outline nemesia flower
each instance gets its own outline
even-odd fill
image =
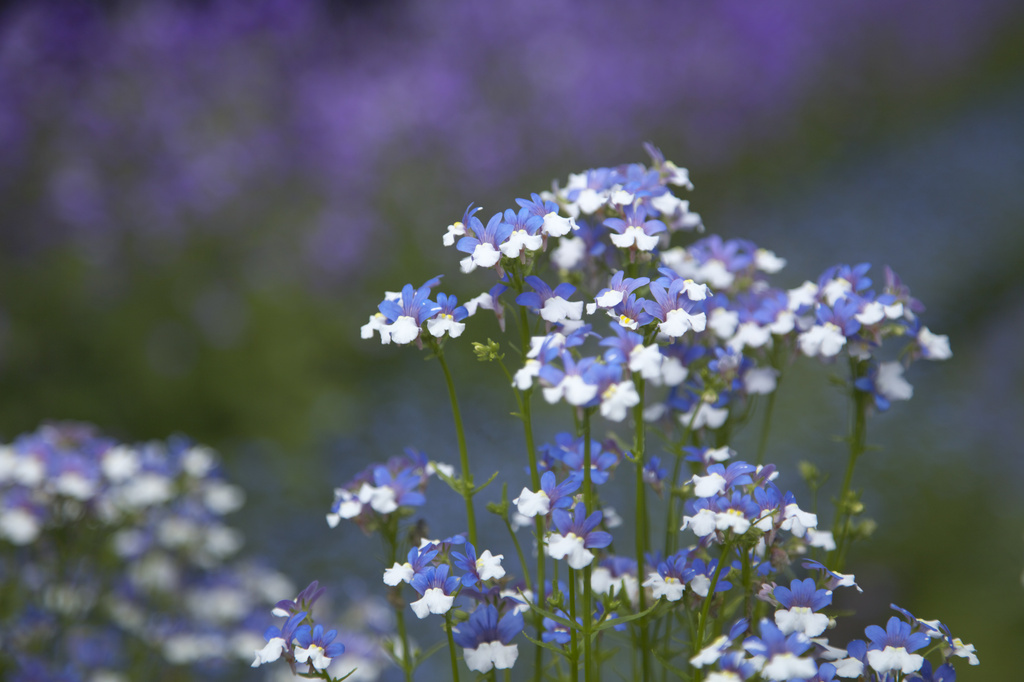
[[[409,584],[423,597],[409,604],[416,616],[420,619],[426,618],[430,614],[436,614],[443,615],[451,609],[454,601],[454,592],[458,589],[460,582],[459,578],[448,575],[450,569],[446,563],[438,566],[429,566],[421,573],[415,574]]]
[[[572,494],[581,486],[581,478],[577,475],[571,475],[560,483],[556,484],[555,472],[547,471],[541,475],[541,490],[534,492],[525,487],[517,498],[513,500],[520,514],[529,517],[548,514],[552,509],[563,509],[572,506]]]
[[[489,580],[499,579],[505,576],[505,569],[500,565],[504,555],[492,555],[491,550],[485,550],[478,558],[475,547],[467,541],[466,546],[467,553],[453,552],[452,557],[455,567],[465,571],[461,580],[463,587],[474,587]]]
[[[296,634],[296,630],[307,616],[305,610],[290,616],[282,628],[272,626],[266,630],[264,637],[267,643],[264,648],[256,651],[251,667],[258,667],[265,663],[273,662],[279,659],[285,651],[289,651]]]
[[[867,662],[873,670],[879,673],[886,673],[897,671],[907,674],[920,670],[925,658],[912,652],[928,645],[929,639],[925,633],[912,631],[912,626],[893,615],[884,629],[876,625],[867,626],[865,633],[869,639],[867,655]]]
[[[831,591],[817,588],[815,581],[809,578],[804,580],[793,580],[789,588],[779,586],[775,588],[773,595],[785,609],[780,609],[775,612],[775,622],[784,635],[800,632],[809,637],[816,637],[826,630],[829,622],[828,616],[816,612],[830,604],[832,600]]]
[[[499,262],[502,256],[500,247],[510,236],[513,230],[512,226],[503,221],[503,213],[496,213],[490,218],[486,227],[474,216],[469,216],[469,220],[466,224],[466,235],[457,241],[456,248],[460,251],[471,254],[460,262],[460,267],[463,273],[470,273],[478,267],[487,268],[499,266],[499,276],[501,271]]]
[[[453,638],[456,644],[463,648],[463,655],[467,665],[473,671],[485,673],[494,668],[501,670],[513,668],[518,656],[518,645],[511,643],[515,636],[524,630],[524,620],[522,614],[516,611],[512,611],[499,618],[499,611],[495,606],[488,604],[480,605],[470,616],[468,620],[453,629]]]
[[[294,655],[296,663],[308,663],[312,669],[319,671],[325,670],[330,664],[333,658],[342,654],[345,650],[343,643],[334,641],[337,635],[337,630],[325,631],[321,624],[316,624],[311,630],[308,624],[301,626],[296,630]]]
[[[558,532],[549,533],[546,548],[547,554],[557,560],[566,559],[570,567],[578,570],[591,563],[595,555],[589,550],[606,547],[610,544],[612,539],[609,533],[594,529],[600,524],[603,515],[601,511],[596,511],[588,516],[586,507],[581,503],[576,506],[573,515],[563,509],[557,509],[552,512],[552,520]]]

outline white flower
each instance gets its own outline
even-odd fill
[[[580,228],[572,217],[567,218],[563,217],[552,211],[544,216],[541,231],[551,237],[562,237]],[[581,238],[580,242],[584,241]]]
[[[308,648],[296,647],[294,653],[296,662],[301,663],[308,663],[317,670],[324,670],[330,665],[332,658],[325,656],[325,650],[320,646],[312,643]]]
[[[829,321],[823,325],[814,325],[807,331],[800,334],[798,340],[801,351],[806,355],[810,357],[820,356],[825,357],[834,357],[846,345],[846,338],[839,327]]]
[[[724,407],[720,408],[716,408],[706,403],[701,402],[697,409],[696,416],[694,416],[694,408],[680,415],[679,420],[683,426],[687,426],[691,425],[694,430],[700,429],[706,426],[712,429],[720,428],[724,423],[728,415],[728,408]]]
[[[525,487],[520,494],[513,502],[517,505],[518,512],[524,516],[533,517],[540,515],[545,515],[550,512],[550,499],[546,492],[542,490],[534,492]]]
[[[492,668],[503,669],[509,669],[513,667],[518,657],[518,648],[517,644],[504,645],[499,641],[483,642],[475,649],[464,649],[464,658],[470,670],[483,673],[489,672]]]
[[[258,667],[263,664],[273,662],[278,660],[287,647],[287,643],[280,637],[272,637],[262,649],[255,652],[255,658],[250,667]]]
[[[540,313],[541,317],[546,321],[552,324],[562,322],[565,320],[581,320],[584,303],[582,301],[576,302],[570,302],[559,296],[553,296],[545,300]]]
[[[766,395],[771,393],[777,388],[777,372],[774,368],[768,367],[763,368],[753,368],[744,373],[743,378],[744,388],[748,394],[757,395]]]
[[[641,585],[652,588],[652,598],[659,599],[664,596],[667,601],[674,602],[681,599],[685,589],[685,585],[678,579],[672,576],[665,578],[658,573],[650,573],[646,581]]]
[[[631,372],[637,372],[646,380],[658,383],[662,381],[662,367],[665,357],[660,353],[660,348],[656,343],[645,347],[639,343],[631,349],[629,357],[629,368]]]
[[[505,575],[505,569],[500,565],[504,555],[492,555],[490,550],[486,550],[476,559],[476,570],[481,580],[499,579]]]
[[[396,586],[402,583],[410,583],[414,575],[414,571],[410,563],[407,562],[402,564],[395,562],[391,568],[385,569],[383,577],[383,582],[387,585],[392,586]]]
[[[414,318],[410,316],[403,315],[398,317],[394,323],[382,325],[379,331],[381,336],[382,344],[387,344],[393,342],[402,345],[410,343],[418,337],[420,333],[420,327]]]
[[[602,401],[600,407],[600,412],[603,417],[612,421],[619,422],[623,421],[627,415],[628,409],[640,403],[640,397],[632,381],[627,380],[609,386],[602,394]]]
[[[788,635],[794,632],[800,632],[810,637],[815,637],[821,634],[828,627],[829,619],[825,614],[815,613],[807,606],[795,606],[788,609],[780,609],[776,611],[774,616],[776,624],[783,634]]]
[[[466,235],[465,225],[460,221],[456,221],[455,223],[448,225],[446,234],[443,237],[443,246],[450,246],[454,245],[457,237],[462,237]]]
[[[880,395],[891,401],[900,400],[909,400],[913,395],[913,386],[903,378],[904,367],[897,361],[879,363],[875,381],[875,385]]]
[[[710,317],[707,324],[718,337],[724,339],[728,339],[734,335],[739,322],[739,317],[738,312],[728,310],[724,308],[715,308],[711,313]]]
[[[587,249],[586,243],[583,238],[564,238],[560,240],[558,245],[551,253],[551,257],[552,263],[562,270],[572,270],[579,266],[585,258]]]
[[[931,332],[927,327],[923,327],[918,334],[917,339],[922,349],[924,358],[932,360],[945,360],[952,357],[948,336],[944,335],[937,335]]]
[[[799,678],[808,678],[814,676],[817,672],[817,666],[813,660],[808,658],[801,658],[789,652],[773,656],[769,662],[764,666],[762,673],[767,679],[775,681],[784,681]]]
[[[706,476],[694,475],[690,482],[694,484],[694,494],[700,498],[706,498],[718,495],[724,491],[727,483],[726,479],[719,474],[714,472]]]
[[[440,338],[447,332],[451,338],[457,338],[462,334],[465,328],[465,323],[456,321],[451,314],[442,313],[427,321],[427,328],[429,333],[436,338]]]
[[[571,532],[565,536],[553,533],[548,536],[548,543],[546,549],[548,555],[557,560],[567,559],[569,566],[574,569],[581,569],[590,564],[594,558],[594,554],[584,547],[584,539]]]
[[[443,615],[450,610],[454,601],[454,596],[446,595],[442,589],[437,587],[432,587],[425,590],[422,598],[410,604],[416,616],[420,619],[424,619],[429,614]]]
[[[691,329],[698,332],[704,331],[706,324],[706,316],[703,312],[693,315],[680,308],[667,311],[665,321],[659,324],[659,330],[667,336],[675,338],[683,336],[685,332]]]
[[[715,663],[726,651],[731,641],[726,635],[720,635],[697,654],[690,659],[691,665],[700,668]]]
[[[500,249],[503,254],[508,257],[513,258],[519,257],[523,249],[530,251],[537,251],[541,249],[543,244],[543,236],[540,234],[531,235],[524,230],[514,230],[506,241],[500,245]]]
[[[905,647],[897,647],[887,646],[881,650],[868,650],[867,655],[868,664],[877,672],[885,673],[895,670],[899,670],[906,675],[920,669],[924,661],[923,656],[909,653]]]
[[[774,274],[781,270],[786,264],[786,259],[779,257],[772,251],[760,247],[755,253],[755,267],[760,270],[768,274]]]

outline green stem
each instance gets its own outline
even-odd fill
[[[692,650],[695,655],[703,649],[705,643],[704,638],[704,633],[711,602],[713,600],[716,588],[724,566],[727,561],[728,554],[731,548],[731,543],[727,541],[724,545],[706,596],[702,605],[694,640],[695,644]]]
[[[638,581],[643,582],[644,577],[645,553],[649,545],[646,494],[646,487],[643,479],[645,452],[645,423],[643,418],[645,383],[643,378],[634,373],[634,382],[641,400],[634,408],[634,423],[635,427],[634,450],[636,469],[636,493],[635,548],[637,564]],[[645,618],[637,623],[639,634],[641,657],[642,679],[646,680],[651,679],[650,674],[649,628]],[[642,613],[646,608],[646,589],[639,589],[638,610]]]
[[[570,679],[574,682],[578,682],[578,663],[579,659],[578,636],[576,625],[577,610],[576,597],[576,583],[575,570],[569,567],[569,577],[568,581],[569,597],[569,619],[572,624],[570,628]]]
[[[540,490],[540,473],[537,461],[532,423],[531,400],[533,387],[517,393],[517,398],[523,423],[532,487],[534,491]],[[534,521],[537,544],[537,590],[534,597],[536,603],[543,603],[545,598],[545,573],[546,561],[544,529],[544,517],[536,516]],[[530,346],[529,323],[526,308],[519,306],[519,321],[522,361],[526,362]],[[534,681],[539,682],[543,665],[543,647],[535,647]],[[539,612],[534,614],[534,622],[538,640],[543,632],[543,617]]]
[[[451,610],[445,613],[445,622],[450,654],[452,674],[453,682],[459,682],[459,675],[455,645],[453,637],[453,630],[451,616]]]
[[[593,610],[591,576],[591,565],[583,567],[583,602],[582,607],[584,674],[585,682],[592,682],[592,672],[591,631]],[[584,503],[588,513],[593,513],[594,509],[591,479],[591,447],[592,443],[591,430],[591,413],[592,409],[584,408],[583,413],[584,448],[584,492]],[[573,581],[575,581],[575,572],[572,571]]]
[[[406,682],[411,682],[414,667],[411,660],[408,638],[404,617],[404,609],[405,603],[401,595],[402,583],[394,588],[396,597],[393,601],[396,617],[396,623],[400,644],[402,648],[400,663],[403,670]],[[389,547],[390,564],[394,565],[397,561],[399,555],[398,548],[398,527],[397,516],[391,515],[386,523],[382,534]]]
[[[676,544],[672,541],[677,537],[678,525],[674,526],[675,489],[678,484],[678,480],[683,458],[683,452],[682,448],[687,442],[693,432],[693,428],[700,408],[703,403],[703,396],[696,404],[694,411],[679,440],[680,448],[675,454],[676,456],[669,488],[668,502],[666,506],[665,539],[664,551],[666,557],[674,553]]]
[[[444,357],[443,350],[440,346],[435,346],[435,354],[439,361],[444,373],[449,394],[457,436],[460,457],[461,471],[461,492],[466,505],[468,532],[468,539],[475,547],[477,543],[476,534],[476,523],[472,499],[474,494],[472,477],[469,468],[468,454],[463,423],[452,376]]]
[[[866,449],[866,421],[870,394],[856,389],[855,382],[864,373],[866,364],[851,357],[850,362],[851,383],[850,388],[851,406],[849,444],[849,459],[838,499],[835,519],[832,530],[837,548],[830,553],[828,566],[833,570],[841,571],[849,540],[850,522],[854,512],[854,502],[851,498],[852,478],[857,459]]]

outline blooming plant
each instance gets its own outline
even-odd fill
[[[438,360],[450,398],[459,452],[458,468],[437,463],[416,451],[370,467],[336,491],[327,522],[355,521],[365,532],[380,535],[391,556],[382,576],[395,610],[397,632],[388,653],[409,681],[428,654],[412,645],[406,626],[407,614],[443,622],[453,677],[516,668],[523,679],[597,680],[606,661],[632,667],[627,679],[748,680],[952,680],[956,657],[977,664],[973,648],[954,637],[942,622],[918,618],[902,608],[884,625],[865,628],[864,639],[834,641],[834,589],[861,589],[844,570],[852,545],[870,532],[852,475],[866,449],[868,417],[913,394],[904,373],[917,360],[950,358],[949,341],[921,324],[922,306],[890,269],[873,282],[869,265],[838,265],[793,290],[778,289],[770,281],[786,260],[750,242],[704,235],[703,222],[675,192],[692,187],[688,174],[649,145],[650,163],[590,169],[483,221],[472,205],[442,238],[461,253],[461,271],[492,270],[497,282],[461,306],[453,295],[435,294],[440,278],[387,295],[361,332],[386,344],[414,345]],[[480,484],[473,477],[454,380],[444,352],[482,310],[490,310],[512,339],[472,344],[479,361],[492,364],[517,403],[530,484],[510,501],[505,491],[486,506],[505,521],[515,554],[507,556],[477,532],[477,497],[495,478]],[[841,384],[849,400],[848,462],[829,523],[784,485],[777,467],[764,461],[776,390],[791,364],[805,357],[847,369]],[[310,595],[299,595],[294,608],[276,613],[286,621],[270,629],[254,666],[285,658],[301,675],[338,680],[354,672],[329,665],[339,643],[312,616]],[[422,539],[412,523],[430,478],[437,476],[463,498],[466,524],[444,540]],[[569,428],[538,445],[532,417],[538,395],[546,408],[566,415]],[[626,524],[603,500],[605,487],[625,477],[636,505]],[[736,432],[758,412],[762,412],[757,450],[743,458],[730,447]],[[810,472],[807,480],[816,491],[823,483]]]
[[[290,581],[275,571],[237,556],[243,542],[240,532],[225,523],[224,516],[243,507],[244,492],[224,479],[215,452],[181,438],[135,445],[122,444],[83,424],[49,424],[0,448],[0,678],[15,680],[81,680],[178,679],[221,669],[230,661],[251,660],[253,646],[261,641],[258,617],[282,590],[292,590]]]

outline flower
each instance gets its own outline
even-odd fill
[[[883,674],[898,670],[904,674],[915,672],[921,668],[924,658],[920,655],[911,653],[929,644],[929,635],[918,631],[913,631],[912,626],[892,615],[884,629],[874,624],[864,629],[869,641],[867,655],[867,662],[875,671]]]
[[[807,578],[803,580],[794,579],[789,588],[777,586],[773,592],[774,596],[785,609],[780,609],[775,612],[775,623],[785,635],[795,632],[801,632],[809,637],[815,637],[824,632],[829,622],[828,616],[816,612],[830,604],[832,600],[831,590],[817,589],[814,579]]]
[[[256,651],[251,667],[258,667],[263,664],[273,662],[279,659],[283,653],[289,650],[297,630],[307,616],[304,610],[291,616],[280,629],[274,626],[269,627],[264,633],[264,637],[267,643],[262,649]]]
[[[460,581],[457,577],[449,576],[449,568],[447,564],[436,566],[427,567],[423,572],[415,574],[409,583],[423,597],[410,605],[416,616],[421,619],[425,618],[429,614],[445,614],[451,609],[454,600],[453,592],[459,587]]]
[[[489,268],[499,264],[499,275],[501,274],[499,262],[502,256],[500,247],[512,234],[513,226],[503,221],[503,213],[496,213],[490,219],[485,228],[479,219],[471,215],[467,224],[466,235],[459,240],[456,246],[457,250],[470,254],[460,262],[460,267],[463,273],[470,273],[478,267]]]
[[[817,674],[817,667],[812,659],[800,657],[813,645],[810,639],[800,632],[795,632],[787,636],[778,628],[765,618],[759,625],[760,637],[752,636],[744,640],[743,646],[751,655],[765,658],[765,662],[761,672],[766,679],[780,682],[797,678],[808,678]]]
[[[596,511],[588,516],[586,507],[581,503],[576,506],[572,516],[565,510],[557,509],[552,512],[552,520],[558,532],[549,534],[546,547],[547,554],[557,560],[566,559],[570,567],[578,570],[590,564],[595,556],[589,549],[607,547],[612,539],[609,533],[595,529],[601,522],[602,512]]]
[[[404,286],[398,299],[387,298],[378,305],[379,313],[384,317],[385,323],[377,325],[376,330],[380,333],[382,344],[394,343],[407,344],[419,338],[422,323],[434,316],[441,310],[441,306],[429,299],[432,287],[438,284],[439,276],[430,280],[415,290],[410,283]],[[364,330],[363,338],[368,338],[372,333],[372,329],[367,335]],[[367,326],[373,326],[372,320]]]
[[[564,282],[560,284],[553,290],[539,277],[530,275],[524,280],[536,291],[519,294],[515,300],[517,304],[528,307],[539,313],[542,318],[550,324],[562,323],[567,320],[581,320],[584,302],[571,302],[567,300],[576,290],[575,286]]]
[[[438,554],[437,549],[412,547],[407,554],[407,562],[400,564],[396,561],[391,568],[385,569],[382,582],[390,586],[396,586],[403,582],[410,583],[415,575],[423,571]]]
[[[640,251],[651,251],[657,246],[659,239],[658,234],[666,231],[667,227],[662,221],[654,219],[647,220],[647,210],[640,204],[639,206],[627,206],[624,213],[625,219],[615,218],[607,218],[603,224],[615,233],[609,236],[613,244],[619,248],[634,248]]]
[[[330,665],[332,658],[341,655],[346,650],[342,642],[334,642],[338,632],[333,629],[325,632],[322,624],[316,624],[312,629],[307,625],[300,626],[296,632],[295,637],[296,646],[294,652],[296,662],[309,664],[311,668],[320,671],[324,670]]]
[[[505,569],[500,565],[504,555],[493,555],[489,550],[485,550],[478,558],[475,548],[471,543],[466,542],[466,553],[452,552],[452,558],[456,567],[465,571],[461,579],[463,587],[474,587],[485,581],[502,578],[505,574]]]
[[[547,470],[541,477],[541,490],[534,492],[525,487],[521,490],[520,496],[513,500],[520,514],[529,517],[548,514],[552,509],[569,508],[572,503],[572,494],[581,486],[581,478],[577,475],[570,476],[557,485],[555,473]]]
[[[453,629],[453,639],[463,650],[464,659],[470,670],[485,673],[493,668],[502,669],[509,669],[513,667],[518,657],[518,645],[511,643],[512,639],[524,629],[524,620],[522,614],[514,610],[499,618],[499,610],[494,605],[487,604],[479,606],[470,616],[468,620]]]
[[[449,296],[443,293],[439,293],[437,299],[438,310],[434,317],[427,320],[427,330],[433,337],[440,338],[447,332],[451,338],[456,338],[461,335],[465,328],[465,323],[461,322],[468,317],[469,313],[466,307],[458,305],[458,299],[454,296]]]

